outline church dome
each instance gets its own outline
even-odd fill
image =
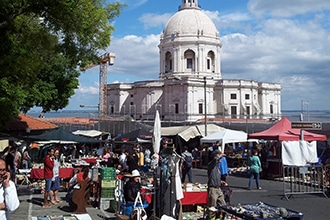
[[[188,9],[184,9],[179,11],[171,17],[167,23],[163,32],[163,37],[166,38],[172,35],[177,35],[181,36],[188,35],[201,35],[211,37],[219,37],[219,33],[211,19],[199,9],[193,8]]]

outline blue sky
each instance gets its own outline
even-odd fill
[[[299,110],[303,99],[310,110],[330,110],[330,1],[324,0],[198,0],[199,4],[204,12],[211,18],[220,32],[220,38],[223,45],[221,52],[222,78],[227,79],[236,79],[255,80],[261,82],[269,82],[280,83],[282,87],[282,110]],[[115,28],[108,51],[116,53],[115,64],[108,67],[108,83],[119,82],[131,82],[154,79],[158,79],[159,69],[159,53],[158,49],[159,37],[168,20],[177,10],[182,0],[121,0],[120,2],[129,4],[113,23]],[[79,109],[80,104],[97,106],[98,101],[99,67],[95,67],[82,73],[79,79],[80,85],[71,99],[67,110]]]

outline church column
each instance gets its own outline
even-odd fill
[[[176,47],[177,53],[176,58],[177,64],[177,68],[176,73],[183,73],[184,71],[183,63],[184,61],[184,55],[182,53],[182,49],[180,45],[177,49]]]
[[[220,53],[221,47],[217,47],[217,52],[215,56],[215,73],[219,73],[218,77],[221,79],[222,78],[221,67],[221,60]]]
[[[207,55],[205,51],[205,48],[204,47],[200,47],[200,53],[199,51],[200,57],[200,65],[199,69],[200,69],[199,71],[203,73],[206,72],[206,65],[205,67],[206,63],[206,59]]]

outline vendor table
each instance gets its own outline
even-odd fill
[[[89,163],[97,164],[97,160],[100,158],[95,158],[97,157],[93,158],[83,158],[81,159],[88,163],[91,164]]]
[[[295,211],[270,205],[265,203],[259,202],[260,203],[249,204],[239,205],[235,205],[221,206],[221,209],[237,217],[249,220],[259,220],[264,219],[271,220],[280,219],[280,217],[283,217],[283,219],[298,220],[302,220],[303,218],[303,214]]]
[[[193,192],[185,192],[187,191],[183,192],[184,198],[181,199],[181,204],[184,205],[207,205],[208,199],[208,195],[207,191]]]
[[[247,158],[242,158],[232,157],[228,157],[226,158],[227,160],[228,167],[232,168],[246,166],[247,164]]]
[[[91,216],[90,215],[86,213],[87,214],[72,214],[56,216],[34,216],[30,219],[33,220],[54,220],[52,219],[61,220],[92,220]]]
[[[44,168],[33,168],[31,169],[30,178],[33,179],[44,179]],[[59,171],[59,177],[62,178],[66,179],[67,178],[71,178],[73,175],[74,168],[60,168]]]

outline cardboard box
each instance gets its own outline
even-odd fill
[[[120,214],[116,214],[116,219],[119,220],[129,220],[129,216]]]

